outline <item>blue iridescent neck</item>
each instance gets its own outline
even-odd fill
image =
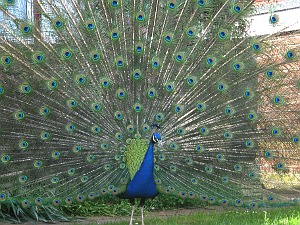
[[[154,142],[150,141],[147,152],[146,153],[143,161],[140,168],[137,172],[134,177],[130,182],[127,187],[126,192],[121,195],[122,198],[152,198],[156,196],[157,194],[156,185],[154,179]]]

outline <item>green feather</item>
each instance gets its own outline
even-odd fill
[[[130,179],[132,180],[139,169],[143,161],[148,148],[149,142],[148,140],[142,139],[131,139],[130,143],[126,146],[126,149],[124,154],[125,158],[126,165],[128,169],[130,175]]]

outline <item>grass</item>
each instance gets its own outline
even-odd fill
[[[245,208],[236,208],[232,207],[224,208],[221,206],[208,206],[208,209],[203,209],[206,204],[199,204],[199,201],[188,199],[183,199],[176,197],[162,194],[153,200],[149,201],[146,201],[145,211],[145,224],[148,225],[204,225],[288,225],[300,225],[300,206],[298,205],[292,207],[270,208],[260,208],[256,210],[248,210]],[[108,197],[85,202],[81,204],[76,204],[70,207],[65,208],[65,213],[87,217],[87,219],[84,223],[84,225],[97,225],[101,224],[110,225],[128,225],[130,217],[130,206],[129,202],[114,197],[106,196]],[[121,220],[121,222],[108,223],[98,222],[90,222],[98,219],[94,216],[111,216],[111,221],[115,221],[115,219]],[[135,219],[134,225],[141,225],[139,212],[138,208],[135,212]],[[188,210],[177,210],[179,216],[175,216],[173,211],[169,211],[169,210],[181,208],[196,208],[198,209]],[[135,205],[139,205],[137,201]],[[163,213],[165,212],[172,212],[170,213]]]
[[[79,203],[74,202],[74,203],[68,206],[63,206],[63,211],[68,215],[73,215],[86,217],[93,216],[115,216],[130,215],[131,211],[130,204],[128,200],[120,199],[114,196],[108,195],[96,199]],[[167,210],[172,209],[193,207],[201,205],[201,202],[193,200],[188,198],[184,199],[171,195],[160,194],[152,200],[147,200],[145,206],[145,211],[152,211]],[[139,205],[139,200],[136,200],[136,205]]]
[[[145,224],[150,225],[216,225],[300,225],[300,207],[299,207],[281,208],[254,211],[242,210],[226,210],[219,212],[198,212],[194,214],[189,215],[185,215],[165,217],[147,218],[146,214]],[[111,223],[104,223],[107,225],[128,225],[129,221],[129,215],[128,220],[123,222]],[[97,225],[100,223],[88,223],[86,225]],[[139,220],[138,223],[134,221],[134,224],[142,224]],[[138,216],[134,218],[140,219]]]

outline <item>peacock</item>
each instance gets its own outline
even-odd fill
[[[60,213],[60,207],[109,195],[130,200],[132,207],[130,225],[133,225],[134,199],[141,198],[142,225],[144,224],[143,207],[146,199],[153,199],[159,194],[167,194],[210,204],[251,208],[294,205],[299,203],[300,193],[300,99],[300,79],[299,75],[300,35],[297,18],[284,13],[299,9],[299,1],[268,2],[264,4],[253,0],[66,0],[0,0],[0,200],[0,214],[3,219],[19,222],[28,217],[46,221]]]

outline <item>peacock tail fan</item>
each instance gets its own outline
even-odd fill
[[[186,198],[194,198],[214,204],[251,207],[275,205],[295,204],[300,196],[299,138],[300,132],[299,71],[299,30],[289,29],[296,21],[281,25],[276,9],[265,12],[267,26],[278,28],[274,33],[252,35],[248,33],[251,18],[257,13],[253,0],[168,0],[161,1],[117,0],[82,1],[50,0],[0,0],[0,137],[0,205],[17,204],[24,210],[38,206],[43,208],[80,202],[107,194],[116,195],[123,193],[142,162],[153,133],[153,124],[159,124],[162,140],[155,148],[154,176],[158,191]]]

